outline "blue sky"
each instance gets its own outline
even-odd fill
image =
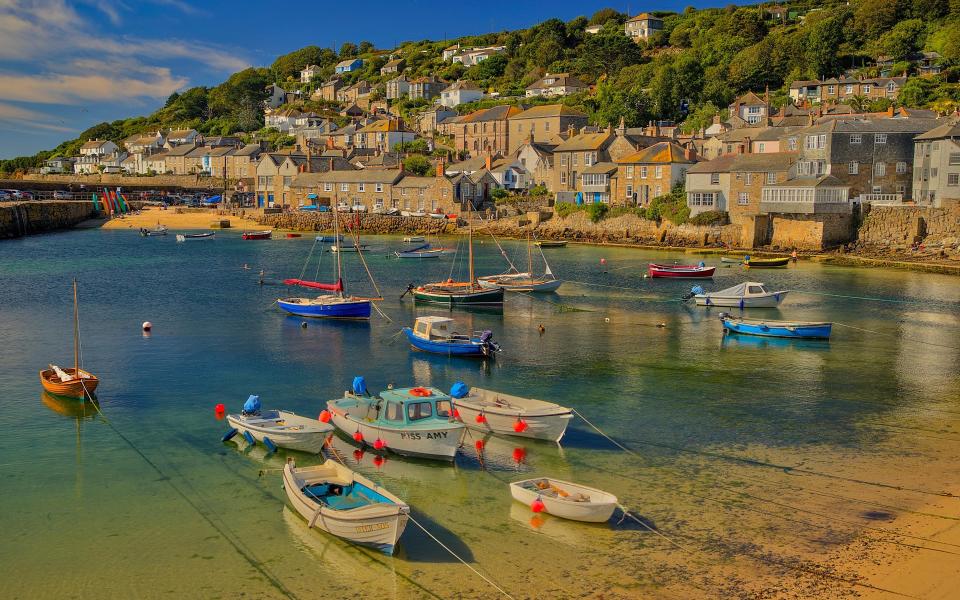
[[[636,2],[597,0],[489,0],[485,3],[415,0],[280,3],[213,0],[192,3],[185,0],[0,0],[0,159],[51,148],[96,123],[150,113],[161,105],[171,92],[198,85],[216,85],[233,72],[249,66],[268,66],[276,56],[310,44],[338,48],[342,42],[367,40],[384,49],[404,40],[437,39],[526,27],[552,17],[568,20],[608,6],[633,14],[647,10],[681,10],[686,6],[720,6],[729,2]]]

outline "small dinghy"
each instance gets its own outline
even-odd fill
[[[298,468],[288,461],[283,470],[283,483],[289,502],[294,510],[306,519],[309,527],[316,528],[351,542],[373,547],[391,556],[409,518],[410,507],[400,499],[361,475],[329,459],[320,465]]]
[[[207,233],[189,234],[177,234],[175,239],[179,242],[183,242],[187,240],[198,239],[207,239],[215,237],[215,232],[205,232]]]
[[[665,265],[650,263],[648,266],[648,273],[651,278],[675,278],[698,279],[711,279],[714,275],[715,267],[708,267],[702,262],[698,265]]]
[[[419,246],[395,252],[396,258],[437,258],[445,254],[445,249],[441,248],[432,248],[430,243],[426,243]]]
[[[425,236],[406,236],[408,237],[403,237],[402,241],[405,242],[409,243],[420,242],[425,242]]]
[[[368,246],[367,244],[354,244],[350,245],[342,244],[335,244],[330,247],[330,252],[359,252],[363,250],[367,250]]]
[[[334,242],[342,242],[343,238],[342,234],[340,235],[328,235],[316,236],[315,240],[319,242],[327,242],[325,243]]]
[[[725,332],[766,337],[809,339],[829,339],[832,331],[832,322],[803,322],[747,319],[740,317],[735,317],[722,313],[720,316]]]
[[[541,248],[558,248],[565,247],[569,242],[562,240],[541,240],[534,243]]]
[[[725,257],[721,257],[720,260],[722,263],[733,264],[739,264],[743,262],[743,258]]]
[[[564,481],[542,477],[509,483],[511,495],[517,501],[528,505],[537,512],[541,511],[562,518],[587,522],[601,523],[608,521],[619,504],[616,496],[600,490]]]
[[[333,427],[327,423],[301,416],[285,410],[269,410],[261,412],[259,396],[251,395],[245,403],[241,414],[228,414],[226,418],[232,429],[222,439],[227,440],[237,433],[244,435],[248,432],[253,439],[269,446],[266,440],[275,446],[315,454],[319,453],[325,441],[327,434],[333,431]]]
[[[364,378],[356,377],[353,383],[353,392],[346,391],[343,398],[327,401],[328,415],[321,416],[331,419],[336,427],[361,446],[370,446],[379,451],[391,451],[401,455],[446,460],[453,460],[461,441],[465,426],[453,419],[451,398],[437,389],[419,387],[384,390],[379,396],[368,395]]]
[[[790,257],[774,258],[752,258],[748,256],[744,256],[743,263],[746,267],[759,268],[783,268],[787,267],[791,259]]]
[[[261,231],[246,231],[242,233],[242,240],[264,240],[271,239],[272,235],[272,230],[263,230]]]
[[[455,333],[450,328],[454,322],[452,318],[437,316],[417,317],[413,328],[406,327],[402,329],[412,347],[423,351],[450,356],[490,357],[501,350],[499,345],[492,341],[492,333],[488,330],[481,332],[475,332],[471,335]]]
[[[730,307],[743,309],[748,308],[770,308],[777,307],[788,292],[783,290],[774,292],[768,291],[764,284],[757,282],[747,282],[716,292],[708,292],[699,286],[695,286],[689,294],[685,295],[684,299],[694,298],[697,305],[704,306]]]
[[[162,225],[158,225],[157,227],[151,230],[146,228],[141,228],[139,231],[141,236],[147,237],[160,236],[165,236],[168,232],[167,227]]]
[[[469,428],[502,435],[541,439],[557,442],[561,440],[573,415],[570,409],[551,402],[514,396],[480,388],[470,388],[462,382],[456,382],[451,389],[450,395],[462,421]]]

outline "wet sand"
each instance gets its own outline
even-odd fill
[[[174,230],[198,229],[209,230],[212,224],[224,219],[229,220],[231,225],[231,229],[267,229],[250,218],[242,218],[230,215],[218,215],[215,209],[186,212],[178,214],[174,208],[162,210],[158,207],[147,207],[138,214],[131,214],[125,215],[121,218],[113,218],[104,223],[103,228],[112,229],[138,229],[142,227],[151,228],[160,224]]]

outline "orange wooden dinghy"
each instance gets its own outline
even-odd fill
[[[77,283],[74,279],[73,286],[74,314],[74,367],[63,369],[52,364],[39,372],[40,380],[43,387],[48,393],[59,396],[77,398],[81,399],[92,396],[99,383],[99,379],[91,373],[80,368],[80,349]]]

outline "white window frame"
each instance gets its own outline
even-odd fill
[[[862,143],[862,134],[850,134],[849,141],[850,145],[858,145]]]
[[[625,193],[626,198],[631,199],[633,195],[633,188],[632,184],[627,184],[625,190],[626,188],[626,195]]]
[[[363,183],[358,183],[357,185],[358,189],[357,191],[363,193],[361,192],[365,192],[365,184]]]
[[[859,174],[859,161],[850,161],[848,164],[848,174],[855,175]]]
[[[896,164],[896,173],[899,174],[905,174],[907,171],[907,163],[903,161],[898,161]]]
[[[885,162],[879,161],[874,164],[874,168],[873,170],[874,176],[886,176],[886,166]]]
[[[876,135],[875,133],[874,143],[878,145],[881,144],[886,144],[887,142],[887,134],[885,133],[877,133]]]
[[[750,204],[749,198],[749,194],[746,192],[739,192],[738,195],[737,204],[740,206],[745,206]]]
[[[341,183],[340,187],[340,191],[343,192],[349,192],[349,183]]]

